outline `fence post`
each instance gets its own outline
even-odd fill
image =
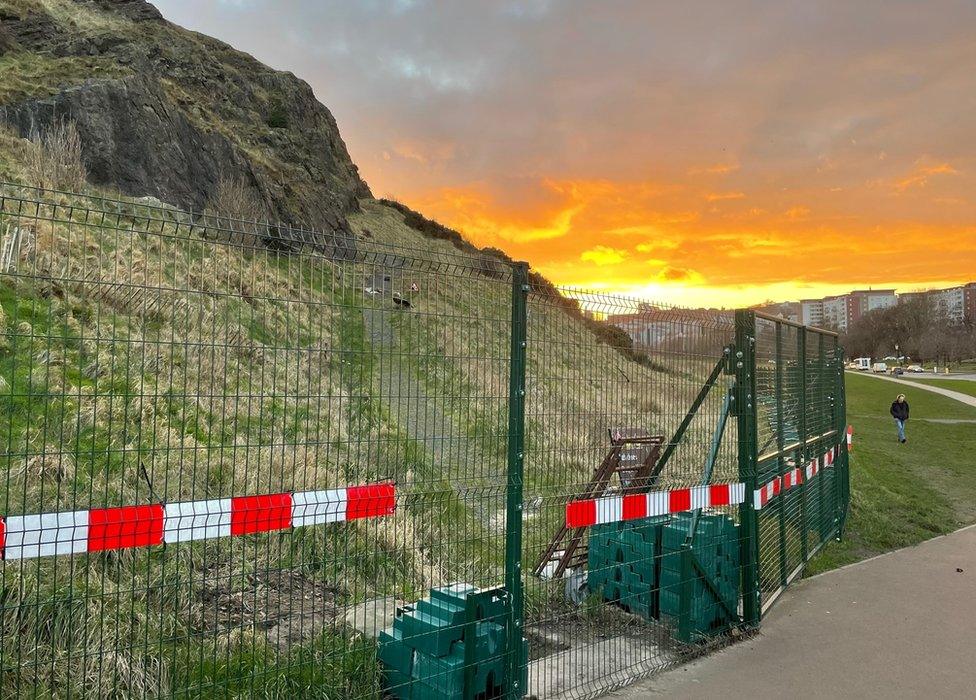
[[[847,423],[846,418],[845,365],[845,355],[843,347],[836,343],[835,360],[835,370],[837,377],[834,389],[835,395],[835,425],[838,432],[839,445],[838,449],[837,466],[835,470],[835,479],[837,483],[836,528],[836,536],[839,541],[842,537],[844,523],[846,519],[847,501],[846,490],[849,478],[848,465],[848,452],[846,431]]]
[[[528,690],[522,687],[522,633],[524,609],[523,585],[521,572],[524,446],[524,420],[527,332],[527,299],[530,289],[527,263],[516,263],[513,269],[510,368],[506,521],[505,583],[509,601],[506,649],[508,697],[520,700]]]
[[[804,565],[808,559],[808,550],[809,530],[807,502],[808,498],[808,483],[805,470],[810,458],[807,443],[807,367],[806,349],[807,331],[806,327],[799,328],[797,344],[800,396],[798,406],[798,429],[800,445],[800,463],[803,467],[804,473],[800,488],[801,554]]]
[[[745,624],[758,625],[761,613],[758,570],[759,530],[754,504],[754,494],[757,487],[757,425],[755,359],[755,313],[750,310],[737,310],[735,316],[735,397],[737,422],[739,479],[745,486],[745,499],[740,508],[740,558],[743,569],[743,611]]]
[[[818,355],[817,384],[820,395],[818,401],[819,408],[818,413],[826,417],[827,375],[824,335],[818,333]],[[827,519],[829,514],[829,510],[825,501],[828,495],[825,487],[826,474],[824,469],[819,476],[818,483],[818,491],[819,505],[818,509],[819,525],[818,531],[821,544],[826,539],[829,533]],[[830,430],[830,426],[825,421],[817,426],[817,434],[823,434]],[[821,458],[825,452],[822,443],[817,451]]]
[[[777,421],[776,428],[777,451],[779,455],[776,460],[776,472],[778,477],[782,478],[786,466],[786,460],[783,452],[785,445],[784,429],[783,380],[782,323],[777,322],[775,326],[775,380],[774,384]],[[779,536],[780,586],[787,586],[788,567],[786,543],[787,539],[786,522],[786,490],[784,489],[778,503],[779,527]]]

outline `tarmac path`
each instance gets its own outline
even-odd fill
[[[636,699],[664,695],[675,698],[848,698],[924,698],[973,697],[976,679],[976,525],[912,546],[794,583],[769,612],[759,633],[718,653],[619,690],[605,697]]]

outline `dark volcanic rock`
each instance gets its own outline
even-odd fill
[[[5,120],[18,129],[21,134],[41,133],[58,120],[74,120],[82,140],[84,157],[92,183],[117,187],[124,193],[142,196],[148,195],[189,209],[202,210],[214,192],[223,173],[249,173],[248,163],[238,155],[229,141],[215,132],[205,133],[194,126],[181,111],[172,105],[157,83],[137,75],[122,79],[88,83],[66,89],[51,98],[30,101],[5,108]]]
[[[82,140],[82,151],[93,183],[115,187],[127,195],[153,197],[186,208],[200,210],[211,202],[221,180],[244,182],[270,218],[327,232],[353,244],[345,214],[358,208],[359,198],[371,195],[348,154],[331,112],[317,101],[309,85],[289,73],[276,71],[214,39],[182,29],[163,20],[154,6],[140,0],[77,0],[74,12],[101,15],[113,21],[82,23],[48,15],[40,2],[16,16],[2,16],[0,47],[8,43],[60,62],[91,56],[114,67],[115,75],[70,80],[55,92],[0,106],[0,117],[25,136],[42,132],[59,119],[74,120]]]
[[[0,56],[19,47],[18,44],[10,32],[3,23],[0,23]]]
[[[150,3],[143,0],[96,0],[96,4],[103,9],[111,10],[127,18],[135,21],[162,20],[163,18],[157,8]]]

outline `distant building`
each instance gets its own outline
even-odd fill
[[[846,296],[847,310],[847,318],[844,329],[851,325],[867,312],[892,307],[898,303],[894,288],[885,290],[863,290],[853,291]]]
[[[801,323],[810,326],[824,326],[824,299],[807,299],[800,302],[801,310]]]
[[[825,327],[845,331],[867,312],[894,306],[898,302],[893,288],[883,290],[855,290],[843,295],[828,296],[821,299],[807,299],[800,302],[801,314],[801,322],[807,325]]]
[[[976,281],[966,284],[945,289],[927,290],[907,293],[900,295],[900,301],[905,302],[917,299],[926,299],[931,303],[933,311],[953,324],[976,323]]]
[[[768,315],[777,317],[794,322],[800,322],[801,316],[801,303],[797,302],[771,302],[753,307],[754,310]]]
[[[609,315],[606,321],[626,331],[638,348],[652,349],[677,344],[698,343],[727,342],[727,336],[713,331],[720,328],[729,333],[734,327],[732,312],[716,309],[693,309],[665,308],[647,304],[641,304],[635,313]]]

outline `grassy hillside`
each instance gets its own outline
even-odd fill
[[[24,695],[31,687],[71,687],[84,696],[159,695],[176,688],[237,688],[255,672],[259,683],[246,694],[277,696],[304,692],[315,682],[325,697],[355,697],[375,689],[372,643],[342,621],[358,603],[376,598],[417,599],[432,586],[460,581],[489,586],[502,582],[511,273],[495,258],[460,255],[452,242],[431,240],[405,224],[403,212],[368,199],[350,220],[361,248],[356,260],[336,261],[309,251],[298,255],[267,247],[268,232],[212,219],[205,227],[172,209],[48,194],[42,207],[24,200],[39,193],[9,186],[4,192],[0,231],[7,241],[16,228],[24,241],[0,280],[0,461],[7,476],[0,484],[3,514],[18,514],[328,488],[392,478],[399,482],[400,508],[393,518],[146,550],[4,563],[0,686],[6,695]],[[595,324],[555,297],[533,296],[530,319],[526,501],[536,505],[526,519],[527,567],[555,528],[566,496],[576,493],[606,452],[608,426],[635,425],[670,436],[728,337],[715,327],[709,344],[696,338],[696,352],[641,356],[594,333]],[[721,397],[716,393],[678,451],[666,480],[686,483],[699,473]],[[733,475],[732,460],[722,459],[716,480]],[[394,290],[410,298],[410,310],[392,300]],[[539,589],[534,606],[550,593]]]
[[[976,521],[976,409],[929,392],[847,372],[848,420],[855,427],[854,446],[850,464],[851,486],[851,513],[843,542],[830,544],[811,564],[810,573],[816,573],[900,547],[908,546]],[[905,393],[912,409],[907,431],[909,441],[903,445],[897,441],[895,427],[888,411],[896,393]]]

